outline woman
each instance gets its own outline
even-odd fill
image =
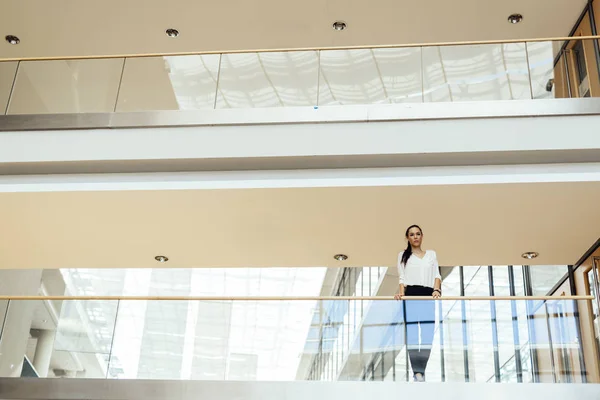
[[[411,225],[406,231],[405,235],[408,241],[407,248],[398,256],[399,292],[394,298],[399,300],[406,296],[430,296],[434,299],[439,299],[441,295],[441,278],[436,253],[431,250],[421,250],[423,233],[419,225]],[[434,333],[435,319],[435,302],[431,300],[412,300],[403,302],[406,328],[407,348],[415,382],[425,382],[425,370],[430,356]]]

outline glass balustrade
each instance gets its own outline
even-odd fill
[[[358,105],[523,100],[600,96],[600,84],[592,40],[572,40],[568,42],[531,42],[441,46],[224,54],[30,61],[0,61],[0,114],[104,113],[145,111],[234,109],[281,107],[322,107],[336,105]]]
[[[582,339],[579,329],[578,303],[591,303],[590,299],[578,300],[563,297],[502,300],[447,298],[439,301],[410,299],[399,301],[380,298],[359,297],[339,299],[287,299],[127,300],[9,300],[2,310],[6,320],[12,322],[3,326],[0,363],[1,376],[26,376],[129,379],[236,380],[277,381],[311,380],[316,381],[413,381],[410,357],[430,351],[426,372],[427,382],[587,382]],[[28,312],[34,316],[29,338],[16,337],[15,314],[24,315]],[[10,340],[27,340],[25,357],[18,366],[10,361]]]

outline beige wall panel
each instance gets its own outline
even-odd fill
[[[123,59],[101,59],[97,60],[47,61],[21,62],[7,114],[81,113],[108,112],[114,111],[123,63]]]

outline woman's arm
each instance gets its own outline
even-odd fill
[[[403,253],[400,253],[398,257],[398,263],[399,285],[399,289],[398,294],[394,297],[396,300],[400,300],[404,295],[405,294],[404,271],[404,267],[401,262]]]
[[[441,282],[442,284],[441,276],[439,268],[439,264],[437,259],[437,255],[434,251],[434,260],[435,276],[433,290],[434,288],[433,294],[433,298],[437,298],[441,297]]]

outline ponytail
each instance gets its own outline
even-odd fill
[[[405,266],[412,254],[412,247],[409,240],[407,247],[404,252],[401,259],[401,265]],[[414,228],[418,228],[421,233],[422,233],[422,229],[417,225],[410,225],[406,230],[405,236],[408,240],[408,236],[410,229]]]
[[[406,264],[409,258],[411,257],[412,253],[412,247],[409,242],[404,252],[401,259],[401,265],[407,266],[406,265]]]

